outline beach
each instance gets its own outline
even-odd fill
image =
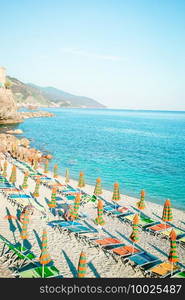
[[[33,215],[30,216],[27,244],[38,260],[41,252],[41,243],[43,228],[46,228],[48,241],[48,251],[56,267],[60,272],[63,277],[77,277],[77,272],[79,257],[82,250],[86,253],[87,259],[87,266],[86,277],[123,278],[134,277],[138,278],[147,276],[138,268],[134,268],[118,257],[117,259],[99,247],[96,247],[83,242],[81,238],[67,232],[60,232],[58,228],[54,228],[48,225],[48,222],[59,219],[59,217],[52,214],[47,204],[47,200],[51,200],[51,189],[41,184],[40,187],[40,194],[35,203]],[[117,238],[127,244],[132,245],[132,241],[129,238],[132,231],[132,226],[126,222],[122,222],[116,217],[112,217],[104,214],[105,225],[101,227],[95,224],[94,221],[97,216],[97,203],[89,202],[79,207],[79,214],[86,214],[83,223],[99,231],[98,237],[105,236]],[[2,192],[0,192],[1,205],[0,208],[0,234],[14,244],[21,241],[20,235],[21,229],[21,224],[18,219],[10,221],[5,218],[8,210],[10,215],[16,216],[18,213],[18,207],[9,202]],[[145,231],[140,229],[139,240],[135,246],[141,247],[143,249],[156,256],[163,261],[167,261],[170,248],[170,241],[160,236],[155,236]],[[156,221],[161,221],[163,209],[162,205],[147,201],[147,193],[145,198],[146,206],[144,213]],[[136,204],[140,199],[130,197],[121,193],[121,198],[119,205],[126,207],[135,213],[138,213]],[[185,211],[173,208],[173,225],[185,231],[185,225],[182,220],[185,220]],[[16,277],[16,272],[10,272],[12,266],[5,264],[4,269],[2,264],[0,271],[0,277]],[[176,245],[180,263],[185,266],[185,248],[180,243]],[[17,166],[17,177],[15,185],[18,189],[23,183],[24,174]],[[34,192],[35,184],[35,180],[29,176],[28,181],[28,189],[24,191],[29,194]],[[112,192],[103,189],[102,198],[109,202],[112,202]],[[81,189],[88,194],[93,196],[94,186],[87,184]],[[17,160],[8,157],[7,179],[11,173],[13,163]],[[78,182],[70,178],[69,185],[77,189]],[[65,178],[59,175],[57,179],[60,183],[65,184]],[[3,165],[5,158],[4,154],[1,154],[1,165]],[[43,166],[41,163],[37,170],[43,173]],[[53,174],[50,170],[46,175],[53,179]],[[0,247],[3,248],[3,244],[0,240]],[[62,197],[58,193],[57,197]],[[46,217],[42,217],[44,212]]]

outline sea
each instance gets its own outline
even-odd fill
[[[56,162],[59,166],[59,174],[64,176],[66,168],[69,168],[71,178],[78,180],[80,170],[84,172],[86,183],[94,185],[98,176],[102,179],[102,186],[104,189],[113,190],[113,184],[117,181],[120,185],[120,191],[125,194],[135,197],[139,197],[141,189],[144,189],[146,193],[146,200],[157,203],[163,204],[166,199],[170,199],[173,207],[185,209],[185,112],[161,111],[146,111],[106,109],[69,109],[49,108],[48,111],[53,112],[55,116],[50,118],[38,118],[26,119],[25,122],[17,126],[24,131],[24,135],[31,140],[31,146],[35,147],[46,153],[51,153],[53,158],[50,164],[51,170]]]

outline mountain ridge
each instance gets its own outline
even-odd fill
[[[37,85],[32,83],[24,83],[16,78],[9,76],[6,77],[10,83],[10,88],[17,102],[18,106],[22,106],[31,105],[46,107],[66,107],[70,108],[74,107],[79,108],[106,108],[106,106],[91,98],[83,96],[77,96],[59,89],[51,86],[43,87]]]

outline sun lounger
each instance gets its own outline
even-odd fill
[[[155,220],[154,220],[149,217],[145,215],[141,214],[139,218],[139,226],[143,227],[147,225],[151,224],[151,225],[155,223]],[[133,213],[131,216],[131,214],[127,216],[125,216],[124,220],[130,222],[128,223],[132,223],[132,222],[134,215]]]
[[[8,196],[9,198],[14,199],[21,198],[26,199],[31,198],[31,196],[26,194],[20,194],[16,193],[18,194],[12,194]]]
[[[173,266],[170,262],[166,261],[168,262],[163,262],[158,265],[153,267],[148,270],[148,273],[149,271],[150,276],[159,277],[163,277],[161,278],[167,277],[171,275],[171,270],[173,274],[175,271],[180,270],[180,266],[176,265],[178,264],[173,264]]]
[[[3,245],[7,246],[7,250],[5,254],[5,255],[11,251],[12,251],[14,256],[14,254],[16,255],[16,259],[20,259],[23,260],[22,263],[23,265],[26,261],[34,263],[34,260],[36,257],[30,250],[24,247],[20,248],[22,247],[19,245],[14,245],[1,235],[0,236],[0,240],[5,244]]]
[[[135,254],[133,253],[138,253],[142,251],[130,245],[125,245],[127,246],[123,246],[112,250],[113,253],[121,257],[125,257]]]
[[[62,227],[67,227],[72,225],[74,226],[81,225],[83,225],[78,222],[72,221],[71,221],[53,220],[55,221],[51,221],[47,223],[49,226],[53,227],[57,226]]]
[[[23,271],[19,271],[18,273],[19,277],[24,278],[41,278],[42,276],[42,266],[37,267],[33,268]],[[44,278],[51,278],[58,277],[59,273],[59,270],[54,266],[44,266]]]
[[[177,236],[176,240],[177,238],[177,240],[184,237],[185,236],[185,232],[179,229],[174,228],[175,232]],[[166,237],[169,237],[171,230],[171,228],[167,229],[169,230],[161,231],[160,234]]]
[[[71,232],[79,234],[92,232],[96,232],[96,230],[93,230],[88,227],[81,225],[70,225],[72,226],[67,226],[66,229],[67,230]]]
[[[181,271],[183,272],[179,272],[172,276],[172,278],[185,278],[185,271]]]
[[[123,242],[115,238],[113,238],[107,237],[107,238],[95,240],[94,242],[99,245],[104,246],[118,244],[124,243]]]
[[[154,262],[158,263],[162,261],[157,257],[155,255],[151,254],[148,252],[143,252],[136,254],[131,256],[131,257],[128,258],[128,261],[132,263],[136,266],[142,267],[143,266]]]
[[[160,233],[160,232],[165,230],[167,229],[171,229],[171,225],[167,224],[160,223],[150,226],[147,227],[147,230],[154,233]]]

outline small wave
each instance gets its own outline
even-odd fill
[[[148,136],[159,138],[170,138],[170,136],[160,135],[159,135],[155,133],[146,131],[131,129],[127,128],[129,129],[115,128],[104,128],[103,131],[109,132],[122,133],[126,133],[135,135]]]

